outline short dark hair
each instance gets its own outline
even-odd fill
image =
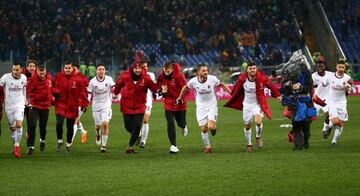
[[[105,68],[107,67],[102,63],[96,65],[96,69],[101,66],[103,66]]]
[[[21,66],[20,62],[17,62],[15,61],[11,64],[14,66]]]
[[[79,69],[79,65],[77,63],[73,63],[72,66],[75,67]]]
[[[37,67],[37,69],[41,71],[44,70],[45,70],[45,65],[43,64],[39,64]]]
[[[30,63],[36,64],[34,65],[37,66],[37,64],[36,60],[30,59],[29,59],[26,64],[26,66],[29,66]]]
[[[173,66],[172,62],[168,61],[166,62],[165,62],[163,66],[165,69],[172,68]]]
[[[347,60],[342,58],[338,60],[337,64],[345,64],[345,66],[347,62],[345,61]]]
[[[67,60],[67,62],[66,60],[64,64],[66,65],[67,64],[72,64],[71,60]]]
[[[206,67],[208,66],[204,63],[200,63],[199,65],[198,63],[198,69],[199,71],[201,67]]]
[[[250,61],[247,63],[247,67],[252,66],[256,66],[256,62],[254,61]]]

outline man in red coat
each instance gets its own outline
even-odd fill
[[[38,63],[34,60],[30,59],[26,62],[26,67],[24,68],[22,68],[21,73],[25,75],[28,80],[32,77],[32,73],[36,70],[37,64]],[[30,125],[29,123],[30,121],[30,117],[29,115],[30,109],[29,105],[25,105],[25,108],[24,113],[26,118],[27,128],[28,129],[29,129]],[[29,130],[27,130],[27,134],[28,132]]]
[[[81,78],[74,73],[71,62],[66,62],[63,71],[57,73],[53,82],[53,89],[55,100],[56,127],[58,143],[57,144],[57,151],[60,151],[63,145],[63,126],[64,120],[66,117],[67,137],[66,151],[69,152],[71,151],[72,139],[73,136],[75,119],[78,117],[79,111],[78,107],[81,107],[81,110],[84,111],[88,104],[87,96],[83,93],[86,89]]]
[[[276,98],[280,101],[281,99],[279,90],[273,84],[267,77],[264,73],[257,69],[256,65],[253,61],[247,65],[246,73],[240,74],[232,92],[232,98],[223,106],[237,109],[243,111],[243,119],[245,126],[244,130],[245,134],[245,138],[247,142],[247,151],[250,152],[252,151],[251,135],[251,123],[255,117],[256,139],[257,147],[262,148],[263,144],[261,137],[262,127],[263,127],[262,120],[264,113],[270,120],[271,116],[271,112],[267,102],[266,97],[264,93],[264,88],[266,87],[270,89],[272,93],[272,96]]]
[[[81,135],[81,143],[85,143],[87,138],[87,133],[88,133],[84,128],[80,120],[81,116],[84,112],[83,110],[82,112],[80,106],[79,108],[79,114],[77,118],[75,120],[74,129],[74,133],[72,141],[73,141],[75,137],[77,132],[79,132]],[[79,65],[75,64],[72,64],[75,74],[81,79],[82,83],[86,88],[80,93],[84,94],[81,96],[88,96],[87,88],[89,85],[89,80],[86,76],[82,74],[79,69]]]
[[[27,155],[32,155],[34,151],[34,147],[36,132],[36,127],[37,121],[39,118],[40,136],[40,151],[44,151],[45,149],[46,128],[48,120],[49,110],[51,106],[53,100],[52,89],[52,78],[50,74],[46,70],[44,66],[40,64],[37,68],[37,70],[33,72],[32,76],[28,79],[27,84],[27,97],[29,101],[29,126],[27,134],[28,134],[27,143],[28,148]]]
[[[147,90],[149,89],[154,92],[157,92],[158,89],[156,84],[154,83],[146,72],[146,70],[142,68],[142,63],[139,61],[135,61],[131,66],[128,71],[124,72],[119,76],[115,86],[114,93],[114,99],[116,99],[118,94],[121,92],[121,99],[120,104],[123,115],[125,127],[126,129],[131,135],[126,152],[126,153],[131,154],[135,153],[133,147],[139,135],[143,120],[146,107],[145,102],[146,104]]]
[[[180,103],[176,103],[176,99],[180,94],[182,87],[186,85],[187,81],[185,77],[181,72],[180,65],[176,64],[177,63],[166,62],[163,67],[163,70],[158,77],[157,80],[158,85],[161,86],[164,92],[164,103],[165,115],[167,122],[167,127],[168,137],[171,145],[169,153],[177,153],[179,150],[176,145],[176,133],[174,119],[176,120],[178,127],[182,128],[182,132],[183,136],[187,136],[188,132],[186,121],[186,111],[187,107],[186,100]]]

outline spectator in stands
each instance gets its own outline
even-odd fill
[[[9,43],[0,47],[0,50],[26,50],[28,56],[44,61],[62,62],[63,58],[79,56],[95,63],[96,58],[108,57],[112,55],[120,60],[119,64],[129,64],[127,59],[131,59],[128,54],[136,43],[162,43],[161,54],[174,54],[174,47],[177,43],[182,45],[182,54],[188,54],[193,45],[195,55],[207,51],[209,47],[202,43],[210,43],[211,48],[222,51],[225,49],[230,50],[238,45],[238,41],[234,41],[233,36],[244,32],[244,45],[253,47],[259,43],[263,44],[270,40],[278,44],[282,41],[290,43],[295,47],[298,40],[291,42],[292,36],[296,35],[295,28],[284,20],[290,17],[290,11],[278,1],[257,1],[253,2],[233,1],[224,3],[220,1],[211,2],[205,1],[195,3],[190,0],[180,1],[161,1],[157,3],[153,1],[142,1],[135,3],[127,1],[120,4],[116,1],[106,0],[100,2],[88,1],[80,1],[63,4],[56,1],[34,3],[30,1],[10,2],[4,4],[3,13],[4,17],[0,18],[0,43]],[[19,7],[30,12],[15,12]],[[274,35],[272,29],[277,23],[278,29]],[[38,9],[38,5],[43,9]],[[237,60],[241,56],[236,56]]]
[[[341,23],[340,27],[341,33],[341,37],[344,41],[348,40],[348,35],[349,31],[348,29],[348,25],[346,21],[347,20],[342,20]]]

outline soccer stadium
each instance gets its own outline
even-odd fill
[[[360,0],[120,0],[2,0],[0,6],[0,195],[308,195],[360,195],[360,136],[357,121],[360,117]]]

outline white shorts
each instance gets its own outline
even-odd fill
[[[323,107],[317,104],[314,104],[315,107],[317,112],[317,116],[319,116],[320,112],[321,109],[324,113],[325,113],[329,111],[329,109],[328,105],[327,105]]]
[[[93,116],[95,124],[96,125],[101,125],[103,121],[104,122],[109,122],[112,116],[112,110],[110,109],[102,109],[104,110],[97,111],[93,111]]]
[[[145,114],[150,115],[151,114],[152,106],[146,106]]]
[[[348,121],[348,115],[347,111],[346,106],[337,106],[333,104],[330,104],[328,110],[329,108],[329,119],[335,118],[339,118],[342,121]]]
[[[248,124],[252,122],[255,116],[255,115],[259,115],[264,116],[263,112],[260,107],[260,106],[256,104],[257,105],[253,105],[249,106],[244,105],[243,110],[243,120],[244,124]]]
[[[24,108],[8,108],[6,109],[5,110],[6,114],[10,127],[14,127],[15,125],[17,120],[19,120],[23,121],[24,115]]]
[[[211,106],[205,107],[200,107],[202,108],[197,107],[196,111],[196,115],[199,126],[202,126],[207,124],[209,120],[216,122],[218,114],[218,107],[215,105]]]

